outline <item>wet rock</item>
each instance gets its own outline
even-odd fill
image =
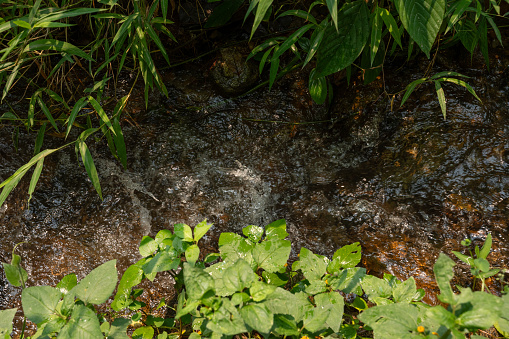
[[[239,48],[231,47],[229,48],[221,48],[219,58],[215,62],[210,72],[212,78],[221,91],[230,96],[241,94],[248,90],[256,81],[258,77],[258,70],[251,60],[246,61],[246,57]]]

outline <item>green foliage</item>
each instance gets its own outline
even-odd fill
[[[287,264],[290,251],[285,220],[277,220],[264,228],[252,225],[243,228],[243,236],[231,233],[222,233],[219,240],[220,255],[200,261],[198,242],[212,226],[204,221],[193,228],[184,224],[176,224],[173,231],[161,230],[154,239],[145,235],[140,244],[140,252],[144,258],[128,268],[123,274],[111,307],[115,312],[127,309],[134,313],[129,320],[110,313],[111,323],[98,314],[92,306],[105,303],[117,285],[117,273],[114,260],[101,265],[79,282],[74,274],[65,276],[56,287],[36,286],[23,289],[22,302],[25,317],[37,325],[37,332],[32,338],[52,337],[73,338],[127,338],[126,332],[130,326],[135,326],[132,338],[168,338],[190,333],[189,338],[214,338],[254,333],[275,338],[330,337],[356,338],[359,331],[372,331],[375,338],[463,338],[469,334],[495,326],[501,334],[507,336],[509,328],[509,294],[499,297],[479,291],[458,287],[460,293],[454,293],[450,283],[453,276],[454,261],[444,254],[440,255],[433,269],[441,293],[439,297],[443,304],[432,307],[420,302],[425,292],[417,289],[413,278],[402,281],[387,273],[381,278],[366,274],[365,269],[357,267],[361,258],[361,248],[359,243],[344,246],[336,251],[331,259],[301,248],[298,260],[289,268]],[[143,290],[133,288],[145,279],[154,280],[157,272],[168,271],[175,279],[179,296],[174,318],[163,318],[139,311],[145,304],[137,300]],[[0,336],[8,338],[12,328],[12,322],[16,309],[0,311]],[[491,236],[488,236],[483,247],[475,250],[478,258],[487,259],[491,246]],[[12,265],[20,265],[20,256],[13,257]],[[197,248],[198,254],[188,255],[190,248]],[[18,278],[8,276],[10,283],[16,283]],[[354,300],[343,296],[355,292]],[[368,309],[366,300],[376,305]],[[157,308],[166,304],[163,298]]]

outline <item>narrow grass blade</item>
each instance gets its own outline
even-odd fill
[[[69,107],[66,101],[59,95],[50,89],[48,88],[44,88],[44,92],[45,92],[54,100],[63,104],[67,110]]]
[[[418,79],[412,82],[406,87],[406,91],[401,102],[400,107],[403,106],[403,105],[414,90],[416,87],[416,86],[421,84],[425,82],[426,80],[426,78],[420,78],[422,79]]]
[[[0,186],[1,187],[3,187],[2,191],[0,194],[0,206],[2,206],[10,192],[14,189],[22,178],[26,173],[28,170],[28,168],[23,171],[18,173],[17,175],[10,178],[3,182]],[[5,181],[9,180],[7,183]]]
[[[461,74],[457,72],[449,71],[443,71],[445,72],[440,72],[435,74],[431,77],[430,78],[431,80],[435,80],[442,77],[447,76],[455,76],[469,78],[468,76]]]
[[[147,25],[146,28],[149,35],[152,39],[159,49],[161,53],[169,65],[170,63],[169,58],[166,52],[165,48],[154,30],[150,25]]]
[[[35,105],[37,98],[37,93],[34,93],[31,98],[29,104],[28,113],[27,111],[28,125],[30,129],[34,124],[35,112]]]
[[[259,66],[259,73],[261,74],[262,72],[268,57],[272,51],[274,47],[271,47],[265,52],[260,61]]]
[[[308,24],[300,28],[292,34],[279,46],[278,50],[274,52],[273,57],[274,58],[278,58],[287,50],[306,32],[312,27],[313,27],[313,24]]]
[[[69,118],[67,122],[67,127],[65,139],[68,136],[76,118],[76,117],[80,110],[88,104],[88,101],[86,97],[81,97],[75,104],[72,110]]]
[[[291,15],[296,16],[312,23],[316,25],[318,25],[318,24],[315,18],[309,13],[305,11],[301,10],[287,10],[278,16],[278,18],[282,18],[280,17]]]
[[[37,102],[41,108],[43,112],[48,119],[55,130],[58,131],[58,126],[57,126],[55,121],[51,114],[51,113],[46,105],[40,97],[41,96],[37,96]]]
[[[274,0],[258,0],[258,5],[256,11],[255,18],[252,27],[250,38],[251,39],[254,33],[265,16],[266,13],[273,1]]]
[[[94,61],[89,55],[79,48],[69,43],[63,41],[52,39],[40,39],[35,41],[28,44],[23,51],[23,53],[31,51],[48,50],[53,50],[61,52],[65,52],[69,54],[78,56],[87,60]]]
[[[5,83],[3,92],[2,97],[2,101],[6,96],[15,79],[18,74],[20,66],[21,66],[22,60],[20,60],[20,62],[16,65],[11,73],[7,79],[7,80]]]
[[[434,83],[435,83],[435,87],[438,99],[442,111],[443,117],[444,115],[444,120],[446,120],[446,104],[445,95],[442,87],[441,86],[440,81],[435,80]]]
[[[98,176],[96,168],[91,154],[84,140],[80,138],[77,141],[79,151],[81,155],[82,161],[85,167],[87,173],[89,177],[101,200],[103,200],[102,193]]]
[[[136,19],[138,15],[136,14],[131,14],[127,19],[122,25],[115,35],[111,43],[110,49],[125,35],[127,34],[131,27],[131,25],[134,19]],[[116,50],[116,53],[118,53],[118,50]]]
[[[464,87],[478,100],[482,103],[482,100],[479,98],[474,90],[469,84],[462,80],[454,78],[442,78],[441,80],[450,82]]]
[[[111,122],[101,105],[98,103],[96,99],[89,95],[88,100],[94,109],[95,109],[99,116],[103,124],[104,123],[111,130],[114,135],[116,133],[115,132],[111,124]]]
[[[44,123],[39,130],[37,136],[34,149],[34,155],[37,155],[40,151],[43,141],[46,129],[46,123]]]
[[[37,164],[32,175],[32,177],[30,183],[28,192],[29,196],[27,203],[29,206],[29,204],[38,181],[43,168],[44,158],[41,158],[37,163]]]

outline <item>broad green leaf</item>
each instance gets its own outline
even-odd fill
[[[343,318],[344,306],[344,299],[339,293],[335,292],[328,293],[317,294],[314,298],[317,308],[329,309],[329,315],[326,321],[326,326],[333,330],[335,332],[339,332],[342,322]]]
[[[332,260],[328,266],[327,271],[332,274],[344,268],[352,268],[356,266],[360,262],[361,258],[361,247],[359,242],[358,242],[344,246],[336,251],[333,256]]]
[[[375,338],[418,338],[422,336],[417,330],[418,326],[419,310],[416,306],[409,304],[390,304],[370,308],[359,314],[358,318],[363,322],[373,328]]]
[[[485,259],[481,257],[482,258],[478,258],[474,259],[474,265],[483,272],[485,272],[489,271],[490,267],[490,266],[489,262]]]
[[[438,297],[442,302],[450,304],[454,302],[454,294],[451,287],[450,282],[454,275],[453,268],[455,265],[454,261],[446,255],[441,252],[433,268],[434,273],[437,284],[439,286],[441,293]]]
[[[487,236],[485,241],[479,253],[479,258],[481,258],[486,259],[490,252],[492,245],[492,237],[490,232]]]
[[[266,271],[271,273],[284,269],[284,266],[288,261],[291,250],[291,242],[288,240],[267,240],[256,244],[252,252],[253,261],[259,266],[257,267],[262,268]]]
[[[40,39],[27,44],[23,51],[23,53],[34,51],[47,50],[53,50],[63,52],[83,58],[90,61],[95,61],[89,55],[79,48],[71,44],[66,42],[53,39]]]
[[[185,253],[186,261],[192,265],[194,266],[199,257],[200,251],[199,247],[195,244],[193,244],[186,249]]]
[[[441,108],[444,119],[445,121],[446,117],[446,101],[444,92],[442,87],[441,86],[440,81],[436,80],[434,82],[438,100]]]
[[[474,264],[474,260],[473,258],[460,253],[456,251],[452,251],[452,252],[457,258],[471,266],[475,265]]]
[[[265,300],[266,297],[271,294],[276,290],[276,286],[272,285],[259,281],[255,281],[250,288],[250,296],[252,297],[253,301],[257,302]]]
[[[361,284],[363,289],[367,295],[370,301],[374,301],[377,297],[386,298],[390,298],[392,295],[392,289],[388,283],[389,282],[371,275],[367,275],[362,279]]]
[[[111,324],[107,338],[110,339],[128,339],[127,333],[127,329],[131,322],[129,319],[121,318],[116,318]]]
[[[174,231],[175,235],[176,235],[184,241],[191,242],[193,241],[193,235],[191,227],[185,224],[179,223],[174,225]]]
[[[413,40],[418,44],[422,51],[430,58],[430,52],[443,21],[446,4],[446,0],[395,0],[395,4],[401,20],[405,28],[409,33]]]
[[[473,55],[474,50],[477,45],[479,38],[479,34],[476,25],[473,21],[464,19],[457,25],[457,29],[459,37],[464,47]]]
[[[208,231],[213,225],[214,224],[208,224],[206,220],[205,218],[205,220],[196,225],[194,229],[194,242],[198,243],[198,242]]]
[[[129,266],[123,275],[118,286],[118,289],[111,306],[115,311],[119,311],[129,305],[131,301],[129,299],[131,292],[131,288],[141,283],[143,276],[143,271],[137,263],[133,265]],[[142,258],[142,262],[146,261]]]
[[[379,14],[379,10],[378,5],[375,5],[374,14],[373,12],[371,23],[370,46],[370,56],[371,66],[372,66],[379,48],[382,35],[382,20]]]
[[[70,318],[68,322],[61,330],[58,335],[58,338],[66,339],[87,338],[103,338],[102,331],[101,332],[99,321],[95,312],[83,305],[77,305],[74,309]]]
[[[205,28],[217,27],[226,24],[244,2],[243,0],[226,0],[214,8],[212,14],[208,18],[205,24]]]
[[[265,238],[266,240],[277,239],[283,240],[284,239],[289,235],[286,231],[286,223],[285,219],[280,219],[270,223],[270,224],[265,227]]]
[[[337,72],[347,67],[353,63],[361,53],[368,39],[370,33],[369,20],[369,13],[365,1],[361,0],[357,0],[349,3],[345,3],[338,14],[338,31],[331,24],[327,27],[322,41],[319,47],[317,56],[316,77],[326,76]]]
[[[180,257],[171,256],[166,252],[158,252],[152,259],[148,261],[142,266],[143,272],[147,275],[151,274],[165,271],[174,270],[178,268],[180,263]],[[187,254],[187,249],[186,252]]]
[[[257,226],[253,225],[245,226],[242,230],[243,233],[251,242],[256,243],[260,241],[262,236],[263,236],[264,230],[262,227]]]
[[[143,326],[136,329],[133,333],[132,338],[135,339],[152,339],[154,336],[154,329],[151,327],[147,326]]]
[[[29,204],[38,181],[43,168],[44,158],[43,158],[38,161],[33,173],[32,176],[30,183],[28,192],[29,196],[27,203],[28,204]]]
[[[219,243],[219,249],[221,256],[224,261],[229,261],[236,262],[240,258],[245,260],[251,265],[253,261],[252,254],[252,250],[255,245],[251,243],[246,239],[239,235],[234,233],[225,232],[220,234],[218,245]]]
[[[340,290],[346,293],[351,293],[362,294],[361,285],[362,280],[366,275],[366,268],[355,267],[353,268],[349,268],[342,270],[339,274],[328,279],[329,284],[331,285],[334,290]]]
[[[314,307],[316,308],[309,309],[305,314],[303,320],[303,327],[307,330],[311,332],[315,332],[322,331],[326,329],[326,322],[329,317],[331,309],[325,308]]]
[[[56,286],[56,288],[60,290],[61,293],[65,295],[66,294],[74,288],[77,284],[77,278],[75,274],[69,274],[65,276],[64,276]]]
[[[315,101],[319,105],[324,103],[327,97],[327,81],[325,77],[315,78],[314,75],[316,69],[314,69],[310,72],[309,81],[309,92],[314,102]]]
[[[263,303],[266,305],[273,314],[288,314],[292,316],[295,320],[297,322],[301,321],[306,311],[314,307],[309,301],[307,294],[299,292],[300,293],[292,293],[279,287],[277,287],[275,291],[271,294],[266,297]]]
[[[77,142],[78,149],[81,155],[82,161],[89,177],[100,198],[103,199],[99,179],[95,165],[91,154],[85,142],[80,138]]]
[[[279,335],[284,336],[297,336],[300,332],[298,328],[294,318],[290,315],[282,314],[274,314],[274,320],[273,327],[272,331]]]
[[[406,101],[411,94],[417,86],[427,81],[426,78],[423,78],[412,81],[408,86],[407,84],[406,90],[401,102],[400,107],[403,106]]]
[[[5,339],[3,338],[7,339],[11,338],[11,336],[13,320],[17,310],[16,308],[12,308],[14,309],[10,309],[0,310],[0,338]]]
[[[396,284],[396,285],[393,289],[392,293],[394,297],[394,301],[397,303],[410,303],[414,298],[417,292],[416,284],[414,279],[415,278],[411,277],[400,284]]]
[[[101,265],[90,272],[85,278],[81,280],[75,288],[76,296],[86,304],[101,304],[107,301],[113,292],[117,284],[117,277],[116,260],[111,260]]]
[[[22,290],[22,302],[24,314],[28,319],[36,324],[46,321],[53,315],[58,314],[57,305],[61,297],[61,293],[58,289],[48,286],[34,286]]]
[[[328,9],[334,24],[337,31],[339,30],[338,25],[338,0],[326,0],[327,7]]]
[[[225,286],[229,288],[233,292],[242,292],[245,288],[250,288],[253,283],[258,280],[258,276],[254,273],[252,269],[248,263],[242,259],[238,259],[235,264],[225,270],[223,276],[223,282]]]
[[[210,291],[214,291],[214,281],[211,275],[207,274],[202,268],[193,267],[187,263],[184,263],[183,272],[184,270],[184,281],[186,289],[186,292],[190,300],[198,300],[202,298],[204,294]]]
[[[306,278],[306,279],[311,280],[320,280],[326,273],[327,264],[324,257],[315,254],[306,248],[302,247],[299,256],[299,260],[293,263],[292,268],[294,271],[301,270]]]
[[[261,304],[250,304],[245,306],[240,309],[240,313],[245,323],[251,328],[263,334],[268,334],[272,328],[273,322],[273,315],[270,311],[265,305]]]
[[[241,315],[229,299],[222,298],[222,306],[216,311],[208,322],[206,326],[210,330],[215,334],[220,334],[224,335],[229,336],[245,332],[247,332],[247,329]]]
[[[12,264],[2,263],[4,270],[5,275],[9,283],[14,286],[18,287],[22,286],[27,282],[28,276],[26,270],[22,268],[19,264]]]
[[[479,329],[486,329],[492,326],[502,314],[503,309],[504,311],[503,299],[491,294],[479,291],[472,292],[470,288],[459,288],[461,293],[459,295],[455,295],[456,302],[455,313],[457,315],[456,324],[466,328],[471,331],[475,331]]]
[[[142,257],[146,257],[151,255],[157,250],[159,246],[157,242],[155,240],[148,236],[143,236],[141,242],[140,241],[139,251]]]

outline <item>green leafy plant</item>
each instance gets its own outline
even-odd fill
[[[474,289],[476,279],[480,280],[482,284],[481,287],[481,291],[484,291],[486,287],[485,279],[493,276],[499,273],[500,269],[491,269],[487,257],[491,250],[492,243],[492,239],[491,234],[488,234],[484,243],[484,244],[480,250],[478,246],[475,246],[475,259],[472,252],[470,250],[470,256],[468,256],[456,251],[451,252],[459,259],[471,267],[471,273],[474,277]],[[466,247],[470,246],[471,242],[469,238],[462,241],[462,245]]]
[[[244,334],[278,338],[329,337],[352,338],[371,333],[377,338],[464,338],[467,334],[474,338],[477,330],[495,326],[501,334],[507,336],[509,299],[507,294],[501,297],[466,288],[458,287],[460,293],[454,293],[450,283],[455,263],[444,254],[440,254],[434,266],[435,277],[440,291],[439,299],[445,305],[431,306],[421,303],[425,291],[417,289],[414,278],[401,281],[389,273],[380,278],[367,274],[365,269],[357,266],[361,259],[361,248],[359,242],[339,248],[330,259],[301,247],[298,259],[289,267],[288,262],[291,247],[284,220],[277,220],[264,228],[251,225],[242,230],[244,236],[233,233],[221,233],[219,240],[219,252],[202,257],[198,243],[212,225],[204,221],[192,228],[184,224],[175,224],[173,231],[163,229],[153,238],[144,236],[140,244],[139,251],[143,258],[125,270],[111,306],[112,312],[102,315],[98,314],[92,306],[104,303],[111,295],[117,284],[117,273],[114,260],[101,265],[79,282],[74,274],[67,275],[55,287],[43,286],[23,287],[22,300],[25,317],[37,325],[37,332],[32,338],[54,337],[73,338],[125,338],[129,326],[135,327],[132,338],[174,338],[185,336],[192,338],[218,338]],[[174,277],[178,294],[177,306],[172,317],[162,318],[146,312],[146,304],[138,300],[144,290],[134,288],[145,279],[153,281],[159,272],[167,272]],[[9,281],[14,285],[27,280],[26,273],[20,266],[20,257],[14,254],[11,264],[3,263]],[[9,337],[16,309],[0,311],[0,336]],[[477,256],[487,256],[491,243],[490,236]],[[117,316],[125,309],[132,314],[130,319]],[[157,308],[168,305],[163,298]]]

